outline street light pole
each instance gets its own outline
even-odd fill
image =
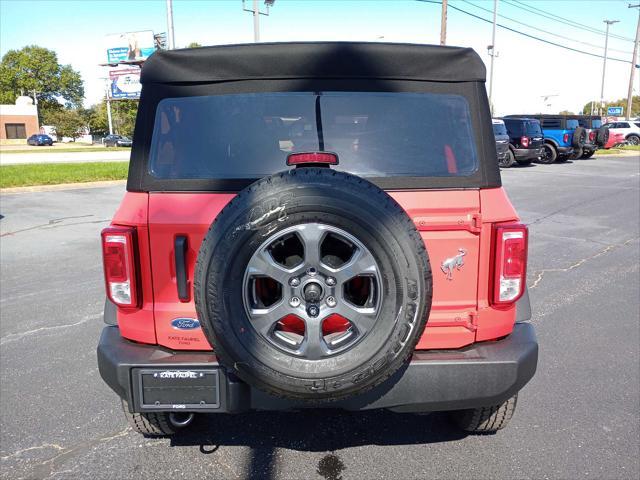
[[[498,7],[498,0],[494,0],[493,22],[492,37],[492,42],[490,50],[490,54],[491,58],[490,63],[490,72],[489,95],[489,100],[491,112],[493,116],[494,108],[492,98],[493,83],[494,65],[494,60],[496,56],[495,44],[496,38],[497,11]]]
[[[254,37],[254,42],[257,43],[260,41],[259,18],[260,13],[259,10],[258,0],[253,0],[253,15]]]
[[[606,23],[606,33],[605,40],[604,57],[602,78],[600,100],[600,115],[603,115],[604,105],[604,90],[606,70],[608,47],[609,28],[612,24],[620,22],[616,20],[604,20],[604,23]]]
[[[442,0],[441,23],[440,41],[440,45],[446,45],[446,39],[447,17],[447,0]]]
[[[108,79],[105,79],[105,89],[107,113],[109,133],[111,136],[113,133],[113,126],[112,119],[111,104],[109,90],[109,84]]]
[[[639,8],[639,12],[635,39],[632,59],[631,66],[629,85],[628,89],[627,104],[626,114],[625,118],[630,121],[631,115],[634,77],[638,62],[638,45],[640,42],[640,4],[634,5],[629,4],[628,8]]]
[[[166,0],[167,18],[167,36],[168,50],[173,50],[175,47],[174,30],[173,17],[172,0]]]

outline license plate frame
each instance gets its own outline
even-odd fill
[[[138,370],[137,375],[138,392],[140,407],[146,410],[174,410],[178,411],[193,410],[208,410],[220,408],[221,377],[219,369],[204,368],[144,368]],[[152,390],[168,392],[173,392],[177,401],[173,402],[168,402],[156,400],[151,403],[148,402]],[[212,401],[201,400],[198,402],[180,401],[180,396],[193,398],[193,391],[202,392],[202,396],[210,397],[213,391]],[[149,378],[154,385],[145,385],[145,379]]]

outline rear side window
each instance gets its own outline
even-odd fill
[[[469,175],[476,171],[478,162],[469,106],[466,99],[459,95],[422,93],[308,92],[264,93],[170,98],[162,100],[157,106],[149,163],[150,173],[158,178],[241,179],[259,178],[286,169],[286,156],[292,152],[327,151],[338,153],[340,163],[337,168],[365,177],[398,176],[419,177]]]
[[[543,118],[542,121],[542,127],[545,129],[561,129],[561,119],[557,118]]]
[[[501,123],[494,123],[493,126],[494,135],[498,136],[499,135],[508,135],[507,130],[505,124]]]

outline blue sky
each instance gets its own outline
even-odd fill
[[[113,33],[141,30],[166,31],[165,0],[124,1],[56,1],[0,0],[0,54],[30,44],[45,46],[56,51],[62,63],[69,63],[82,74],[86,88],[86,104],[96,103],[103,93],[106,69],[98,66],[104,59],[104,36]],[[440,28],[440,5],[407,0],[351,1],[327,0],[277,0],[269,17],[261,17],[261,41],[323,40],[349,40],[438,43]],[[579,110],[585,102],[599,97],[602,68],[602,60],[547,45],[498,28],[496,44],[499,55],[496,60],[494,98],[497,113],[504,114],[516,111]],[[175,43],[179,48],[193,41],[206,45],[253,42],[252,14],[242,11],[241,0],[174,0]],[[519,4],[554,13],[600,30],[604,29],[603,18],[620,20],[610,32],[633,39],[639,11],[627,8],[628,1],[621,0],[594,1],[520,0]],[[504,18],[498,21],[508,26],[568,46],[603,54],[604,36],[571,27],[528,12],[518,7],[518,0],[500,0],[499,13],[526,24],[522,26]],[[474,47],[488,65],[487,45],[491,43],[491,25],[450,9],[448,20],[448,44]],[[610,61],[607,67],[605,98],[616,99],[626,96],[630,64]],[[450,0],[451,5],[488,19],[494,2],[479,0]],[[611,56],[630,60],[633,42],[610,38]],[[594,45],[572,42],[529,28],[534,27]],[[546,95],[556,95],[549,100],[552,106],[546,107],[541,97]],[[640,93],[640,75],[636,75],[635,94]]]

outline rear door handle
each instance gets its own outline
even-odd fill
[[[187,236],[176,236],[174,245],[175,259],[175,266],[178,298],[183,302],[188,302],[190,298],[188,287],[186,256],[188,245]]]

